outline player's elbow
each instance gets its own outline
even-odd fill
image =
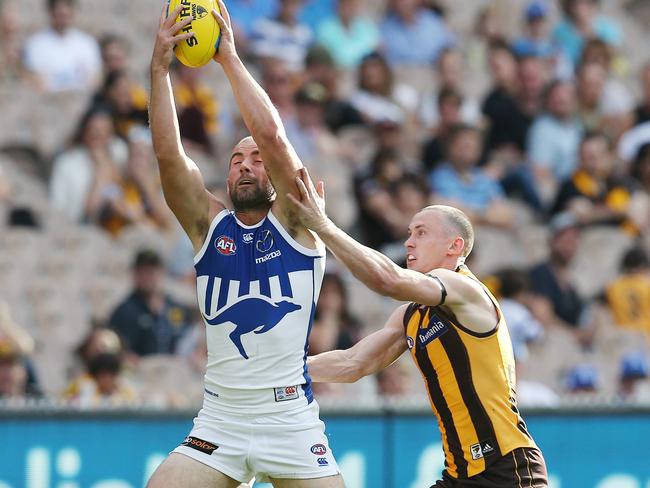
[[[282,126],[276,123],[269,123],[258,129],[254,135],[255,142],[261,147],[274,148],[279,148],[286,144],[286,137]]]
[[[154,144],[154,153],[159,165],[161,171],[170,168],[176,168],[179,164],[179,160],[182,160],[183,155],[176,144]]]

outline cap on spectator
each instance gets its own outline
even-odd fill
[[[645,269],[650,267],[650,259],[645,249],[637,245],[628,250],[623,256],[621,260],[621,269],[624,271],[632,271],[640,269]]]
[[[96,377],[100,374],[103,373],[119,374],[121,367],[120,359],[118,355],[110,353],[100,353],[91,359],[88,367],[88,371],[91,376]]]
[[[14,227],[40,228],[40,224],[38,218],[30,207],[18,206],[11,209],[9,212],[7,220],[9,226]]]
[[[565,211],[557,214],[551,219],[548,225],[549,230],[553,236],[565,230],[573,228],[579,228],[580,224],[576,216],[572,212]]]
[[[647,358],[644,354],[636,352],[638,353],[629,353],[623,356],[621,364],[621,379],[640,379],[647,378],[650,372],[650,369]]]
[[[137,253],[133,263],[133,268],[138,268],[148,266],[155,267],[159,267],[163,266],[163,261],[160,255],[155,251],[151,249],[142,249]]]
[[[327,90],[320,83],[310,82],[302,86],[296,94],[295,99],[296,103],[301,104],[324,104],[327,100]]]
[[[335,63],[333,58],[329,50],[325,47],[318,44],[314,44],[309,50],[306,55],[305,60],[305,65],[308,67],[316,65],[324,65],[332,67]]]
[[[525,12],[525,17],[528,22],[532,22],[543,18],[547,16],[548,10],[547,5],[543,2],[538,0],[534,0],[527,5]]]
[[[597,370],[592,366],[587,364],[584,364],[573,367],[567,374],[566,379],[566,389],[572,392],[581,391],[592,391],[597,389],[599,379]]]

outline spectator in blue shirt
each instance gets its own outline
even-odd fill
[[[566,180],[574,172],[577,162],[578,149],[583,132],[583,128],[577,116],[577,105],[575,88],[572,82],[556,80],[547,88],[544,99],[545,113],[535,119],[528,133],[527,148],[527,158],[532,167],[542,197],[547,203],[553,198],[559,182]]]
[[[303,70],[305,56],[313,40],[313,34],[308,26],[299,22],[298,15],[304,0],[279,0],[277,13],[274,18],[258,20],[253,27],[251,43],[251,53],[258,58],[283,61],[291,72],[299,72]]]
[[[420,0],[391,0],[390,9],[381,26],[382,37],[386,40],[384,48],[387,59],[391,64],[404,65],[430,65],[436,62],[437,58],[444,49],[454,44],[454,37],[442,18],[430,10],[423,8]]]
[[[617,25],[607,18],[597,12],[597,0],[562,0],[562,7],[566,17],[554,28],[553,37],[556,44],[562,49],[574,66],[580,59],[585,41],[589,38],[597,38],[611,45],[618,45],[621,41],[621,32]]]
[[[318,42],[328,48],[338,65],[343,68],[353,68],[357,66],[362,58],[376,49],[379,42],[379,33],[378,28],[373,21],[359,15],[359,0],[338,0],[338,14],[327,19],[320,24],[317,35]]]
[[[272,18],[278,10],[278,5],[281,0],[228,0],[227,5],[232,21],[239,48],[243,50],[243,44],[251,35],[255,25],[259,20],[264,19]],[[298,16],[299,22],[306,25],[313,31],[323,19],[331,16],[335,9],[335,0],[305,0],[301,4]]]
[[[452,205],[457,207],[464,211],[474,223],[479,224],[503,227],[510,227],[512,219],[512,210],[509,204],[505,199],[503,191],[498,183],[478,166],[483,151],[482,142],[482,134],[478,129],[467,125],[458,125],[451,131],[448,144],[448,161],[430,173],[430,183],[437,203]]]
[[[272,17],[277,11],[277,6],[278,0],[229,0],[227,6],[233,25],[234,30],[236,35],[242,35],[248,38],[252,33],[254,26],[260,19]]]
[[[309,27],[312,31],[316,31],[320,23],[325,19],[332,17],[335,13],[337,0],[302,0],[302,7],[299,14],[299,21]]]

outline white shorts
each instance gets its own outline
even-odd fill
[[[268,482],[269,478],[284,479],[309,479],[338,475],[339,468],[329,447],[324,424],[319,418],[319,407],[315,400],[308,405],[280,413],[267,415],[244,415],[233,413],[226,414],[206,411],[202,409],[194,420],[194,427],[184,442],[173,451],[190,457],[209,466],[238,481],[247,483],[254,477],[261,482]]]

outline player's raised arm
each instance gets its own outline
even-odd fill
[[[325,244],[346,267],[361,281],[372,290],[382,295],[391,297],[397,300],[414,302],[426,305],[436,306],[444,303],[449,306],[466,306],[476,302],[482,306],[486,304],[484,294],[477,283],[448,269],[435,269],[426,274],[397,266],[393,261],[379,252],[359,243],[336,226],[325,214],[324,187],[321,181],[316,189],[307,171],[304,167],[295,179],[300,195],[300,201],[292,195],[287,196],[295,209],[297,216],[304,225],[318,234]],[[452,246],[463,246],[462,242],[452,242]],[[423,229],[415,228],[414,233],[423,232]]]
[[[314,382],[338,382],[349,383],[354,382],[365,376],[375,373],[385,368],[395,361],[407,348],[403,322],[404,315],[407,305],[402,305],[393,312],[382,329],[364,338],[349,349],[325,352],[308,358],[308,372]]]
[[[212,12],[221,28],[221,38],[218,51],[214,58],[222,67],[231,85],[236,101],[248,130],[257,144],[270,177],[277,194],[278,203],[283,211],[286,207],[286,193],[291,192],[297,195],[294,179],[302,164],[295,151],[288,140],[279,114],[266,93],[248,71],[236,52],[229,14],[222,0],[218,0],[222,15],[215,10]]]
[[[191,16],[175,24],[175,20],[182,6],[180,6],[166,17],[166,7],[163,8],[151,62],[151,96],[149,112],[154,151],[158,161],[164,194],[167,203],[192,241],[195,249],[200,249],[209,227],[209,216],[211,203],[216,206],[221,205],[217,202],[212,202],[204,184],[202,176],[197,166],[185,153],[182,145],[169,73],[169,67],[173,54],[173,48],[175,44],[191,37],[193,33],[182,33],[182,28],[191,22]]]

